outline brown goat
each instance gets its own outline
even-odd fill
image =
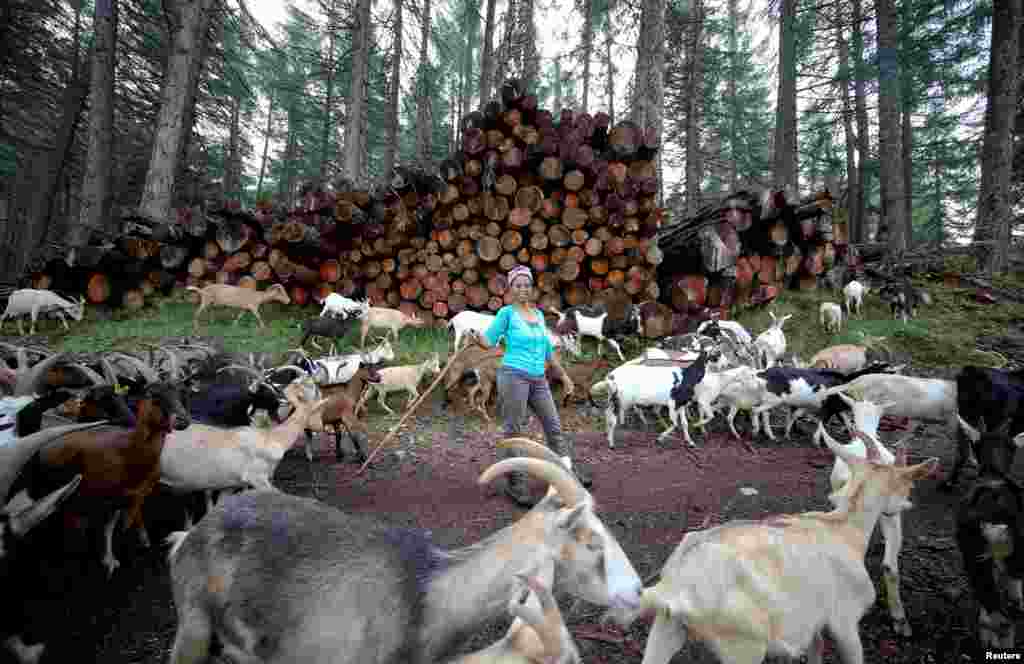
[[[587,401],[589,397],[589,388],[598,378],[598,372],[610,370],[612,365],[602,357],[591,361],[571,363],[561,363],[575,389],[571,394],[564,394],[561,378],[555,371],[547,370],[548,378],[553,388],[557,385],[563,393],[559,401],[564,408],[571,400],[578,401]]]
[[[103,561],[109,576],[120,564],[112,553],[112,535],[120,513],[127,508],[124,526],[143,525],[141,511],[143,504],[160,480],[160,458],[166,436],[172,429],[183,430],[191,424],[189,414],[182,404],[178,388],[169,382],[149,385],[137,405],[136,428],[108,427],[71,433],[42,449],[33,459],[23,476],[30,497],[37,499],[65,483],[72,476],[82,474],[82,480],[77,494],[70,503],[107,515],[113,509],[104,529],[106,546]]]
[[[354,413],[355,407],[368,384],[381,382],[380,376],[374,368],[361,366],[347,383],[339,385],[320,386],[321,396],[329,399],[320,414],[312,416],[309,422],[310,428],[306,430],[307,436],[307,456],[311,457],[311,451],[308,447],[313,430],[324,431],[329,427],[333,428],[335,435],[335,452],[337,461],[341,461],[345,458],[341,446],[342,427],[348,435],[356,454],[356,460],[361,463],[366,459],[365,450],[361,447],[357,433],[361,434],[364,440],[368,440],[368,428]]]
[[[470,345],[463,348],[459,357],[449,369],[445,377],[444,387],[445,391],[445,404],[450,403],[452,394],[460,388],[464,374],[468,370],[483,362],[493,359],[502,359],[504,351],[500,348],[484,348],[477,345]]]
[[[264,302],[275,301],[288,304],[292,301],[282,284],[274,284],[264,291],[260,291],[224,284],[213,284],[200,288],[188,285],[187,289],[199,293],[200,299],[200,304],[194,315],[193,328],[197,327],[200,315],[209,305],[221,305],[236,308],[242,310],[233,322],[237,324],[247,311],[252,313],[256,318],[261,328],[265,326],[258,309]]]

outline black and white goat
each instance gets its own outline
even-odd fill
[[[893,319],[901,318],[905,326],[909,318],[915,317],[917,308],[923,304],[930,305],[932,301],[930,295],[926,290],[912,286],[908,279],[899,283],[887,284],[880,289],[879,296],[883,301],[888,301],[893,315]]]
[[[1006,422],[1010,422],[1009,431],[1012,436],[1024,431],[1024,370],[1010,371],[969,365],[962,368],[956,378],[957,414],[969,425],[978,429],[983,419],[990,429],[998,429]],[[965,431],[961,426],[958,439],[958,457],[951,474],[943,488],[950,489],[957,483],[964,466],[969,463],[976,466],[977,462],[970,437],[964,435]]]
[[[581,345],[583,336],[596,338],[598,355],[601,356],[601,342],[603,341],[613,348],[621,360],[626,361],[618,344],[611,335],[643,335],[643,323],[639,307],[634,305],[629,308],[628,318],[624,321],[612,321],[606,308],[600,307],[587,307],[581,306],[571,307],[563,312],[556,309],[551,310],[559,317],[555,329],[557,334],[562,335],[578,334]]]
[[[958,507],[956,519],[956,538],[970,586],[979,605],[978,620],[978,637],[980,648],[1015,648],[1015,623],[1024,613],[1024,596],[1022,589],[1024,570],[1024,489],[1009,475],[1016,453],[1024,444],[1024,432],[1011,437],[1011,421],[1007,418],[997,430],[987,429],[984,419],[976,429],[960,417],[959,425],[978,448],[979,476]]]

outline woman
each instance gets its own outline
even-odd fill
[[[505,337],[506,349],[497,376],[497,385],[500,411],[503,419],[505,436],[514,436],[520,434],[529,406],[540,419],[548,446],[557,454],[571,457],[578,476],[580,475],[570,442],[563,439],[558,412],[545,375],[545,368],[548,361],[561,378],[567,392],[571,393],[575,388],[560,363],[541,311],[534,306],[535,291],[531,270],[524,266],[517,266],[508,273],[508,284],[514,302],[498,310],[495,320],[483,335],[473,332],[470,337],[485,348],[495,346],[500,338]],[[529,507],[534,503],[527,489],[525,476],[521,473],[510,473],[505,493],[520,506]]]

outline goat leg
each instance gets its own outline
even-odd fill
[[[9,637],[4,641],[4,645],[14,656],[17,662],[21,664],[37,664],[41,658],[45,648],[45,644],[41,643],[31,646],[25,644],[20,635],[14,635]]]
[[[115,510],[104,527],[104,554],[102,563],[107,570],[108,579],[120,565],[119,561],[114,557],[112,549],[112,539],[114,530],[122,513],[122,509]]]
[[[912,630],[907,620],[900,593],[899,555],[902,548],[902,519],[900,514],[891,517],[884,515],[880,518],[879,524],[885,541],[885,548],[883,556],[883,576],[886,592],[886,598],[893,624],[893,631],[904,637],[912,637]]]

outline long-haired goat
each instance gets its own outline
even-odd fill
[[[1024,579],[1024,527],[1020,521],[1024,509],[1024,490],[1010,475],[1016,453],[1024,444],[1024,432],[1012,437],[1010,420],[1004,420],[998,429],[988,430],[983,418],[977,429],[960,417],[959,424],[968,438],[977,446],[980,466],[978,478],[962,499],[956,514],[956,537],[969,583],[979,607],[977,626],[979,646],[990,649],[1015,647],[1015,621],[1024,610],[1024,595],[1021,590]]]
[[[37,499],[67,482],[70,476],[81,474],[83,478],[78,492],[69,504],[108,518],[104,529],[105,551],[102,561],[109,575],[120,565],[112,550],[112,535],[119,516],[125,511],[125,529],[142,522],[142,506],[160,479],[160,457],[168,434],[173,430],[182,430],[190,425],[190,417],[182,404],[178,385],[159,383],[147,386],[145,396],[138,402],[135,428],[113,427],[71,433],[35,453],[15,487],[27,489],[30,498]]]
[[[226,498],[189,532],[171,534],[170,567],[178,627],[170,661],[177,664],[205,661],[215,638],[226,656],[247,660],[341,664],[426,663],[440,660],[470,631],[503,614],[520,586],[515,574],[524,569],[542,569],[546,580],[553,577],[570,594],[600,605],[630,609],[638,602],[641,580],[616,540],[596,515],[591,496],[562,464],[538,458],[510,458],[488,467],[478,480],[483,486],[510,472],[525,472],[547,482],[553,490],[521,519],[475,544],[455,551],[441,550],[421,531],[396,528],[371,517],[347,514],[319,502],[274,491],[253,491]]]
[[[639,610],[610,614],[624,625],[649,612],[655,615],[643,657],[644,664],[666,664],[685,643],[689,634],[708,643],[721,662],[759,664],[769,653],[795,657],[806,651],[809,664],[821,664],[822,630],[827,627],[843,662],[850,664],[864,661],[858,623],[877,598],[874,586],[863,561],[875,524],[883,513],[900,511],[912,506],[908,498],[914,483],[932,473],[938,465],[937,457],[910,467],[881,464],[875,447],[870,444],[866,460],[838,446],[831,449],[850,466],[852,477],[834,498],[837,508],[830,512],[809,512],[771,517],[758,521],[736,521],[706,530],[688,533],[663,565],[659,582],[643,591]]]

